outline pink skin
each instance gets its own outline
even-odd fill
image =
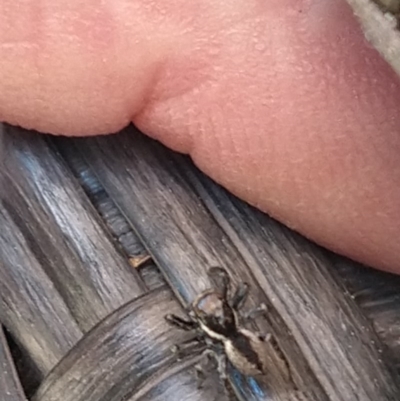
[[[0,120],[45,132],[70,135],[90,135],[117,131],[132,121],[144,132],[176,150],[189,154],[202,170],[234,193],[324,246],[372,266],[400,273],[400,80],[367,43],[344,0],[274,0],[220,1],[216,0],[116,1],[0,0]]]

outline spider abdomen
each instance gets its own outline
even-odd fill
[[[264,341],[256,334],[244,328],[240,328],[236,334],[228,338],[223,341],[226,355],[232,364],[243,374],[247,376],[256,376],[264,374],[266,364],[267,352]]]

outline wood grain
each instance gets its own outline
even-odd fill
[[[0,136],[0,319],[24,354],[33,361],[43,381],[34,401],[81,399],[140,401],[173,399],[200,400],[224,400],[216,372],[210,374],[208,387],[202,390],[196,388],[192,366],[198,359],[198,350],[179,363],[172,357],[169,347],[185,338],[185,333],[166,327],[163,316],[166,312],[184,313],[164,284],[164,278],[184,306],[209,285],[206,273],[209,266],[218,265],[228,268],[234,284],[246,280],[252,287],[247,309],[264,301],[268,308],[267,318],[260,317],[253,328],[274,335],[268,346],[270,371],[262,381],[246,378],[230,368],[230,378],[238,400],[305,401],[396,400],[400,398],[399,381],[392,371],[400,359],[398,344],[400,329],[400,281],[376,272],[371,272],[321,249],[235,198],[203,176],[186,157],[175,154],[130,128],[121,134],[104,138],[76,139],[51,138],[8,127]],[[152,260],[138,268],[133,268],[128,258],[150,256]]]
[[[62,160],[49,146],[43,137],[20,131],[18,138],[6,132],[2,133],[3,167],[0,183],[1,192],[0,217],[2,229],[0,233],[0,256],[1,270],[0,317],[19,344],[32,355],[42,373],[47,373],[83,333],[116,308],[144,292],[145,286],[139,275],[131,267],[115,246],[109,233],[88,199]]]
[[[6,339],[2,328],[0,325],[0,395],[0,401],[26,401],[26,399],[17,374]]]
[[[392,359],[397,369],[398,374],[400,375],[400,282],[400,276],[375,270],[367,267],[355,264],[345,258],[335,255],[331,258],[335,266],[335,271],[342,281],[350,295],[372,322],[373,328],[385,346],[384,348],[385,356]]]
[[[93,329],[59,364],[48,376],[32,401],[100,401],[137,400],[137,393],[143,398],[147,393],[166,394],[165,382],[175,389],[175,400],[203,399],[224,400],[224,395],[216,393],[216,389],[221,390],[217,382],[211,383],[205,390],[198,390],[193,374],[189,375],[190,367],[197,360],[192,358],[192,363],[178,362],[170,349],[179,338],[183,340],[189,337],[171,329],[161,316],[171,312],[179,312],[179,308],[170,291],[165,288],[159,288],[119,308]],[[175,377],[163,374],[176,370],[184,375],[186,383],[177,388],[167,380],[177,381]]]
[[[261,213],[233,198],[220,188],[210,185],[209,181],[195,172],[192,176],[193,181],[217,219],[221,226],[225,227],[232,240],[242,252],[247,263],[251,266],[255,278],[270,299],[274,300],[274,306],[297,342],[315,374],[331,400],[360,399],[364,400],[385,399],[395,399],[398,393],[398,387],[392,367],[384,364],[382,360],[382,347],[370,324],[355,303],[337,280],[332,266],[317,247]]]
[[[203,177],[182,157],[176,156],[132,130],[128,130],[116,140],[112,137],[80,140],[76,141],[88,163],[93,167],[103,185],[136,229],[171,284],[183,301],[187,302],[208,285],[205,273],[208,266],[221,265],[229,268],[235,280],[246,279],[256,288],[255,300],[263,300],[265,293],[270,309],[270,327],[283,354],[287,356],[294,380],[292,395],[299,391],[306,393],[309,400],[394,400],[398,398],[399,389],[390,367],[382,362],[379,340],[351,297],[346,297],[344,290],[331,273],[332,266],[319,249],[267,217],[235,199]],[[271,399],[280,399],[281,389]]]
[[[0,226],[7,229],[0,230],[0,317],[2,324],[6,326],[20,346],[30,355],[43,377],[81,337],[82,333],[64,301],[42,268],[41,262],[32,251],[23,234],[4,208],[0,208]]]
[[[179,298],[187,302],[210,285],[206,273],[209,266],[220,265],[228,267],[236,266],[232,273],[236,281],[240,280],[238,272],[247,272],[240,255],[194,192],[192,187],[184,178],[180,172],[180,167],[187,168],[186,164],[179,166],[162,148],[138,135],[135,142],[130,135],[120,136],[119,141],[113,143],[112,138],[99,138],[91,141],[75,140],[84,156],[96,173],[110,195],[137,231]],[[274,342],[268,345],[271,356],[270,365],[271,376],[268,388],[264,384],[260,387],[254,381],[246,382],[240,379],[240,385],[245,384],[241,399],[251,399],[257,395],[271,393],[271,400],[304,400],[303,393],[311,400],[323,400],[327,399],[304,359],[293,341],[287,341],[295,364],[309,386],[299,391],[288,372],[286,359],[282,357],[281,349],[276,349]],[[259,288],[249,307],[265,299]],[[287,337],[291,335],[284,329],[281,334]],[[246,280],[251,282],[251,275],[248,271]],[[101,143],[102,139],[111,142]],[[67,146],[64,140],[62,146]]]
[[[116,246],[120,245],[121,249],[134,269],[140,268],[138,272],[149,290],[165,284],[162,276],[159,271],[151,261],[151,257],[134,230],[117,206],[112,200],[99,181],[95,173],[80,155],[79,151],[73,142],[59,138],[58,141],[58,149],[87,195],[98,212],[112,235],[116,240]]]

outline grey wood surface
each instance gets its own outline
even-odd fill
[[[26,399],[15,367],[9,347],[4,334],[3,328],[0,325],[0,367],[1,371],[0,380],[0,401],[26,401]]]
[[[170,385],[174,388],[174,377],[170,377],[169,372],[180,372],[186,368],[185,363],[177,362],[170,349],[175,343],[177,333],[169,328],[166,322],[160,316],[172,312],[179,312],[179,308],[170,291],[160,287],[115,311],[91,331],[56,367],[47,377],[41,386],[34,399],[44,401],[68,401],[133,400],[145,397],[148,391],[155,387],[159,396],[167,390],[162,384],[170,378]],[[206,395],[197,390],[195,378],[186,374],[186,384],[179,393],[175,393],[176,399],[202,399]],[[207,398],[211,400],[224,399],[223,393],[219,395],[215,390],[219,387],[215,385],[208,388]]]
[[[170,151],[131,128],[115,136],[79,139],[51,138],[9,127],[1,133],[2,168],[0,172],[0,270],[0,319],[18,345],[34,360],[41,372],[42,383],[33,400],[93,399],[100,400],[169,400],[178,395],[189,400],[223,399],[216,372],[211,374],[210,385],[200,390],[196,389],[192,367],[199,355],[194,350],[193,357],[178,363],[172,358],[169,347],[184,337],[179,331],[167,328],[162,315],[173,310],[180,314],[177,300],[184,306],[210,285],[205,272],[211,265],[226,267],[235,283],[246,281],[252,286],[248,309],[264,301],[268,308],[267,317],[257,319],[258,330],[272,333],[272,341],[267,344],[270,356],[268,375],[261,381],[242,377],[231,368],[229,377],[238,400],[387,401],[400,399],[398,335],[400,331],[400,277],[369,270],[320,248],[234,197],[200,173],[187,158]]]

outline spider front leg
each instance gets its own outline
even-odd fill
[[[176,357],[178,361],[184,359],[187,355],[191,355],[193,351],[196,347],[204,347],[204,341],[205,340],[200,337],[194,337],[182,342],[178,345],[179,344],[172,345],[171,350]]]
[[[187,320],[173,314],[168,314],[164,317],[166,321],[166,322],[172,326],[176,327],[182,330],[189,331],[191,331],[197,329],[197,323],[191,320]]]
[[[175,354],[178,360],[183,359],[186,353],[190,353],[190,349],[200,343],[204,341],[203,336],[198,331],[198,324],[191,320],[187,320],[176,315],[172,314],[167,314],[164,318],[168,324],[182,330],[196,333],[196,336],[173,346],[171,347],[171,351]]]

